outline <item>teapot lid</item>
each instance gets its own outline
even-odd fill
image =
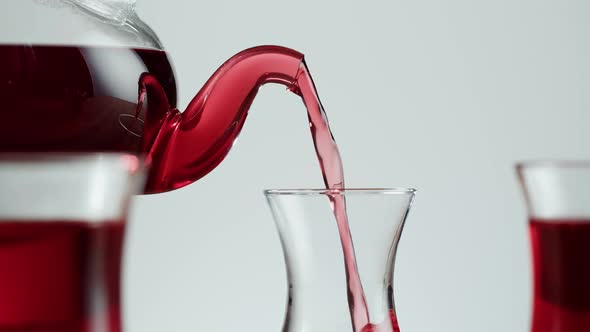
[[[160,41],[151,28],[136,15],[135,8],[136,0],[3,0],[0,4],[0,19],[3,23],[3,28],[0,32],[0,44],[38,44],[121,47],[159,49],[163,49]]]

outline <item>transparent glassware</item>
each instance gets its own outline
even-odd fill
[[[162,45],[155,33],[137,15],[135,11],[135,0],[3,0],[0,6],[2,20],[0,32],[0,43],[5,44],[63,45],[124,47],[139,48],[162,49]]]
[[[517,164],[517,171],[528,211],[533,272],[533,308],[531,330],[535,332],[575,332],[590,331],[590,161],[537,161]]]
[[[131,195],[142,192],[144,181],[145,169],[138,157],[121,154],[42,154],[12,155],[0,154],[0,260],[0,331],[20,331],[43,332],[65,331],[72,332],[121,332],[120,273],[127,213]]]
[[[393,278],[396,252],[404,224],[414,197],[415,189],[327,189],[305,190],[268,190],[264,192],[273,215],[283,249],[288,281],[288,302],[283,331],[290,332],[399,331],[394,305]],[[334,208],[338,207],[337,201],[346,202],[347,227],[336,221]]]

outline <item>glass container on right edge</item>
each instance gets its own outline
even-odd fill
[[[529,218],[529,225],[533,267],[533,297],[532,332],[583,332],[590,331],[590,161],[554,161],[550,162],[538,161],[517,164],[517,170],[527,206]]]
[[[288,303],[282,332],[400,332],[395,309],[392,281],[396,254],[403,227],[414,196],[414,189],[303,189],[299,190],[266,190],[265,194],[273,215],[279,234],[286,264],[288,284]]]

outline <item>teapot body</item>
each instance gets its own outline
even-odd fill
[[[0,151],[73,151],[77,152],[106,151],[117,151],[135,153],[145,153],[146,145],[142,143],[149,125],[158,121],[147,123],[146,114],[162,117],[176,105],[176,88],[173,70],[165,52],[159,50],[93,46],[63,46],[28,44],[5,45],[0,45]],[[150,109],[149,97],[138,90],[138,80],[144,73],[150,73],[161,86],[169,103],[158,110]]]
[[[31,0],[3,0],[0,9],[1,26],[0,35],[0,151],[121,151],[133,153],[145,153],[158,130],[157,126],[176,105],[176,84],[173,68],[156,35],[135,13],[133,1],[123,0],[51,0],[42,2]],[[149,97],[138,88],[140,77],[149,73],[153,84],[160,84],[165,104],[158,104],[159,110],[150,105]],[[146,117],[149,110],[151,118],[149,124]]]

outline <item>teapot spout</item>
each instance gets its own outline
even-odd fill
[[[174,112],[167,117],[161,128],[148,155],[153,165],[146,189],[147,193],[163,192],[179,188],[198,180],[210,172],[225,158],[243,126],[249,109],[260,87],[268,83],[278,83],[286,86],[293,92],[297,93],[297,78],[305,69],[302,53],[281,46],[259,46],[242,51],[228,60],[216,71],[190,103],[184,113]]]

